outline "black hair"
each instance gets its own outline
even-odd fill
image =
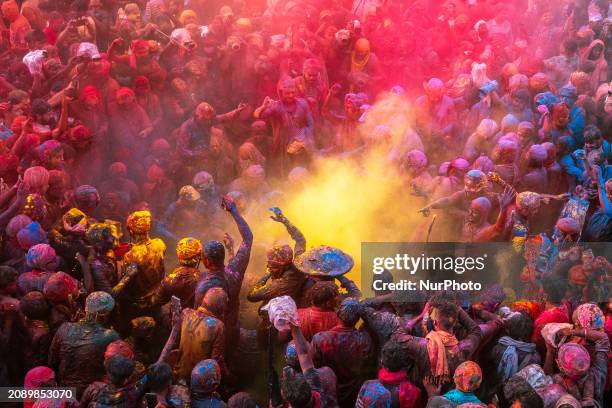
[[[314,306],[320,307],[329,301],[337,297],[339,293],[338,288],[335,283],[331,282],[321,281],[314,284],[311,290],[311,299]]]
[[[515,375],[506,382],[503,389],[504,395],[509,405],[513,404],[514,402],[518,400],[522,407],[537,408],[543,408],[543,402],[541,398],[526,380],[521,377]]]
[[[351,298],[346,298],[342,303],[337,313],[338,317],[342,322],[346,326],[353,326],[357,323],[361,316],[361,312],[362,308],[359,302],[355,299]]]
[[[208,261],[216,266],[223,266],[225,259],[225,249],[223,245],[220,241],[212,240],[204,243],[203,248],[203,253],[205,257]]]
[[[451,293],[447,292],[441,292],[431,297],[430,301],[430,305],[433,307],[439,307],[437,306],[443,303],[454,303],[455,299],[453,295]]]
[[[37,291],[33,291],[28,293],[20,300],[19,305],[20,310],[28,319],[33,320],[46,320],[48,316],[49,310],[49,306],[43,293]]]
[[[504,325],[507,333],[510,337],[516,340],[524,341],[528,341],[530,339],[534,329],[534,323],[532,319],[525,315],[520,313],[504,321]]]
[[[407,356],[400,344],[392,340],[388,340],[385,344],[382,349],[381,354],[382,366],[386,369],[391,372],[396,372],[402,369],[407,366]]]
[[[46,113],[50,111],[52,109],[51,108],[50,104],[46,101],[42,99],[36,99],[32,102],[31,106],[31,110],[34,115],[41,115]]]
[[[0,289],[4,289],[12,283],[16,281],[18,274],[17,270],[9,266],[2,265],[0,268]]]
[[[125,382],[132,374],[135,368],[135,364],[133,360],[126,357],[118,354],[111,357],[107,359],[104,363],[104,365],[108,378],[113,385],[118,386],[122,386]]]
[[[164,362],[160,362],[152,365],[147,369],[148,385],[152,392],[159,392],[164,390],[164,389],[172,384],[173,374],[172,369],[170,365]]]
[[[227,408],[257,408],[257,405],[254,399],[248,393],[244,392],[239,392],[230,397],[227,403]]]
[[[290,403],[293,408],[309,408],[312,404],[312,395],[311,388],[303,374],[297,373],[289,367],[285,367],[283,371],[283,377],[281,383],[281,393],[283,398]]]
[[[543,289],[547,296],[547,300],[555,304],[559,304],[563,299],[566,293],[567,287],[567,283],[566,279],[559,277],[552,276],[543,279],[542,284]]]
[[[585,127],[584,134],[584,142],[587,143],[591,143],[602,138],[602,134],[600,130],[597,126],[590,124]]]
[[[450,331],[456,322],[458,317],[458,307],[454,303],[448,302],[439,302],[435,307],[438,312],[438,323],[444,330]]]

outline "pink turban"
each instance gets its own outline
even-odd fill
[[[28,184],[31,189],[32,193],[37,193],[44,194],[48,187],[49,178],[49,174],[48,170],[41,166],[35,166],[29,168],[25,170],[23,177],[23,181]]]
[[[47,244],[37,244],[29,249],[26,258],[26,262],[29,267],[40,270],[47,271],[53,271],[57,266],[57,259],[55,250],[51,246]]]
[[[58,304],[64,303],[68,303],[69,297],[76,298],[78,294],[78,281],[62,271],[51,274],[44,287],[43,292],[44,295],[50,302]]]
[[[19,245],[22,249],[27,251],[32,247],[38,244],[48,244],[47,234],[46,233],[38,222],[32,222],[21,229],[17,234],[17,238]]]

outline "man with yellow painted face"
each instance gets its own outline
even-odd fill
[[[123,323],[128,324],[133,318],[143,316],[151,316],[159,320],[160,316],[160,308],[152,303],[155,292],[164,275],[164,265],[163,261],[165,254],[166,246],[160,238],[151,239],[149,234],[151,227],[151,213],[145,210],[132,213],[127,220],[127,227],[131,237],[132,245],[130,251],[126,253],[123,259],[123,266],[122,277],[131,277],[126,281],[122,278],[123,288],[116,288],[122,292],[118,297]]]
[[[163,304],[170,302],[172,296],[178,297],[181,301],[181,305],[188,307],[195,307],[194,302],[194,297],[196,285],[200,276],[199,266],[202,256],[202,244],[200,240],[192,237],[188,237],[180,240],[176,247],[176,252],[179,264],[174,270],[163,278],[155,293],[153,300],[154,303]]]

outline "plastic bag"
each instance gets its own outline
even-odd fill
[[[286,331],[291,329],[289,323],[295,325],[299,325],[299,322],[296,303],[290,296],[280,296],[269,301],[262,309],[267,311],[271,322],[278,331]]]

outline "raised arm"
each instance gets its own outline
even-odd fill
[[[231,270],[238,273],[243,277],[248,264],[253,241],[253,235],[250,227],[239,212],[235,203],[229,196],[225,196],[222,200],[221,206],[225,210],[232,216],[236,224],[242,239],[235,256],[228,262],[228,265]]]
[[[17,193],[11,205],[4,211],[0,215],[0,229],[4,230],[13,216],[16,215],[23,205],[30,190],[29,186],[25,183],[21,182],[17,189]]]
[[[273,111],[272,107],[275,106],[274,100],[267,96],[264,99],[263,103],[259,107],[255,109],[253,113],[253,117],[256,119],[265,119],[271,115]]]
[[[274,207],[270,210],[274,213],[269,217],[275,221],[281,223],[285,226],[287,231],[291,237],[295,241],[294,252],[294,256],[297,256],[305,252],[306,248],[306,240],[302,232],[289,221],[278,207]]]
[[[471,357],[478,347],[482,339],[482,334],[479,325],[474,322],[470,317],[463,309],[459,308],[458,313],[458,319],[461,325],[466,329],[468,333],[465,339],[460,342],[462,350],[463,349],[469,358]]]
[[[290,324],[292,336],[295,341],[296,349],[302,372],[305,372],[310,369],[315,367],[311,355],[309,351],[309,347],[308,343],[303,334],[300,327],[297,325]]]
[[[162,350],[156,363],[167,362],[169,356],[172,350],[172,349],[178,338],[181,330],[182,318],[181,312],[175,313],[173,310],[172,317],[172,327],[171,332]]]

